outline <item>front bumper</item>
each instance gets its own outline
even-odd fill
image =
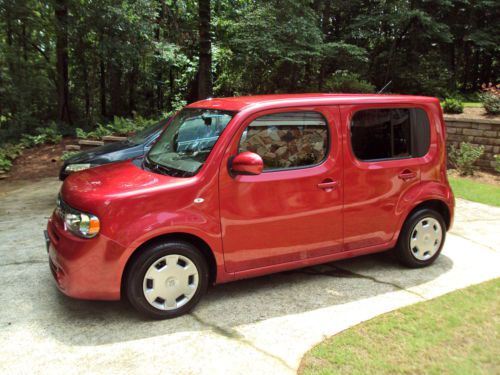
[[[119,259],[125,249],[114,241],[101,234],[92,239],[85,239],[79,238],[64,230],[60,221],[56,215],[52,215],[48,223],[46,234],[46,245],[49,258],[50,268],[59,289],[68,296],[81,299],[104,300],[120,300],[121,277],[122,271],[119,265]]]

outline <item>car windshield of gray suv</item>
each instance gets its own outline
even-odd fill
[[[207,109],[187,108],[178,113],[151,149],[144,161],[147,168],[156,172],[178,177],[187,177],[195,175],[204,163],[221,134],[234,115],[234,112]]]

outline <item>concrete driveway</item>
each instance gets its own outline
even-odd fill
[[[295,373],[303,353],[324,338],[377,315],[410,304],[436,297],[448,292],[500,276],[500,209],[459,200],[455,225],[448,238],[442,255],[432,267],[419,270],[409,270],[401,267],[387,255],[380,254],[218,286],[212,289],[192,314],[169,321],[145,321],[124,303],[80,301],[67,298],[57,291],[48,267],[42,232],[55,203],[59,182],[52,178],[34,182],[20,182],[0,185],[0,373],[9,374],[32,373],[69,374],[105,373],[176,374],[282,374]]]

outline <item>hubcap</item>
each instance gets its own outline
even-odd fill
[[[198,271],[194,263],[188,258],[181,255],[173,254],[158,259],[151,265],[144,276],[143,287],[144,295],[149,304],[158,309],[163,310],[173,310],[181,307],[191,300],[195,293],[198,287],[199,279]]]
[[[442,239],[442,229],[439,221],[431,217],[427,217],[420,220],[414,227],[411,233],[410,242],[410,249],[414,257],[419,260],[423,261],[433,257],[440,247]]]

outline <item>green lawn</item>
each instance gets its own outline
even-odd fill
[[[463,102],[464,107],[477,108],[478,108],[482,107],[482,103],[480,102]]]
[[[377,317],[330,338],[315,347],[304,356],[298,373],[303,375],[318,374],[464,374],[500,374],[500,278],[443,296],[437,299],[420,303]]]
[[[482,203],[494,206],[500,206],[500,186],[491,185],[477,182],[464,178],[450,176],[449,179],[450,184],[456,197],[459,197],[468,200]]]

